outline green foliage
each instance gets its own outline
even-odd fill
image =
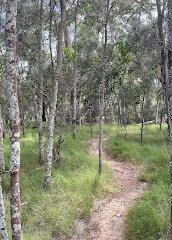
[[[106,144],[112,153],[113,156],[123,160],[131,161],[137,164],[143,165],[143,169],[138,176],[141,181],[148,181],[148,190],[144,193],[141,196],[132,207],[131,207],[127,217],[127,227],[125,232],[126,240],[143,240],[148,239],[153,240],[166,239],[170,239],[169,235],[170,215],[170,163],[164,149],[162,139],[156,126],[148,126],[148,129],[144,131],[143,140],[143,147],[140,143],[140,127],[129,126],[127,138],[125,141],[124,136],[117,127],[116,135],[111,138]],[[166,144],[167,151],[170,152],[169,143],[169,138],[167,128],[164,124],[162,133]]]
[[[70,63],[73,59],[74,57],[74,53],[73,53],[71,48],[70,47],[68,48],[64,48],[64,54],[65,62],[66,64]]]

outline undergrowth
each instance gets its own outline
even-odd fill
[[[107,166],[104,164],[103,169],[103,173],[101,177],[98,174],[98,159],[88,154],[88,145],[91,138],[90,131],[88,126],[77,127],[77,137],[74,141],[70,130],[66,128],[63,140],[62,149],[63,159],[59,162],[53,162],[51,185],[50,191],[43,191],[44,167],[38,164],[39,155],[38,140],[38,135],[37,128],[33,128],[35,124],[31,124],[26,130],[25,137],[21,136],[21,169],[20,174],[21,204],[22,230],[24,240],[39,240],[62,239],[69,239],[75,230],[75,220],[79,218],[86,218],[90,216],[90,210],[93,204],[94,198],[102,198],[114,191],[113,179]],[[8,173],[6,173],[2,180],[5,199],[8,232],[11,240],[10,225],[9,202],[8,196],[9,188],[9,180]],[[4,149],[6,168],[7,172],[9,169],[9,161],[10,157],[9,144],[9,140],[7,134],[4,140]],[[98,126],[95,126],[94,131],[94,137],[98,137]],[[56,145],[58,141],[58,131],[56,131],[54,141]],[[107,134],[111,132],[111,127],[105,127],[105,133]],[[46,148],[46,134],[44,134],[44,142]]]
[[[156,125],[151,125],[144,130],[143,139],[143,144],[140,143],[140,126],[128,126],[127,131],[129,131],[125,140],[123,130],[116,126],[116,134],[106,142],[106,146],[111,152],[114,157],[120,159],[118,160],[130,161],[143,166],[143,170],[139,174],[138,178],[142,181],[148,182],[148,188],[130,209],[127,218],[127,226],[125,232],[125,236],[126,240],[172,240],[169,233],[170,219],[170,161],[169,159],[170,151],[168,131],[166,125],[163,125],[161,135]],[[164,139],[165,146],[163,143]]]
[[[103,173],[101,177],[98,174],[98,158],[88,155],[88,147],[91,138],[89,126],[77,127],[77,138],[73,140],[70,129],[65,129],[64,142],[62,145],[62,151],[63,157],[61,161],[53,163],[51,185],[50,191],[46,192],[43,191],[44,166],[39,166],[38,161],[39,156],[38,149],[38,137],[37,128],[33,128],[33,123],[26,130],[26,136],[21,138],[21,172],[20,176],[21,196],[22,231],[24,240],[32,240],[69,239],[75,230],[75,220],[79,218],[85,218],[89,217],[94,198],[103,198],[114,191],[114,181],[110,172],[105,163],[103,166]],[[140,197],[130,209],[127,218],[127,226],[125,232],[125,236],[126,240],[170,240],[169,232],[170,214],[170,163],[164,147],[163,138],[168,155],[170,151],[168,132],[164,124],[161,136],[156,126],[148,126],[143,135],[143,145],[140,144],[140,126],[128,126],[127,129],[128,134],[125,140],[125,133],[120,126],[104,125],[104,135],[112,136],[105,144],[115,158],[124,161],[130,161],[143,167],[138,176],[139,180],[148,182],[148,188]],[[5,202],[7,217],[7,225],[10,236],[9,201],[8,196],[9,186],[8,173],[3,178],[3,188],[5,196]],[[4,140],[4,148],[6,167],[8,172],[10,153],[8,135]],[[99,128],[97,124],[93,129],[94,138],[98,138]],[[54,141],[56,145],[58,141],[58,131],[56,131]],[[44,134],[44,142],[46,148],[46,134]]]

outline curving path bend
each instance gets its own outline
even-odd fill
[[[129,208],[134,202],[138,198],[142,191],[146,189],[146,182],[140,182],[137,177],[138,171],[137,167],[131,163],[119,161],[111,157],[109,153],[102,149],[102,156],[104,160],[106,160],[111,170],[114,175],[116,180],[115,184],[119,192],[111,199],[103,203],[105,204],[97,204],[98,206],[94,206],[91,213],[91,218],[88,224],[83,223],[81,221],[77,223],[77,234],[71,239],[84,240],[124,240],[124,233],[126,217]],[[89,154],[98,155],[98,150],[99,140],[95,139],[91,141],[89,148]],[[104,138],[103,141],[107,141],[107,138]]]

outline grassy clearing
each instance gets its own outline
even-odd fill
[[[72,134],[67,130],[62,147],[62,152],[65,158],[61,163],[53,162],[51,191],[46,192],[42,191],[44,171],[44,166],[40,166],[38,163],[39,154],[38,153],[38,138],[37,129],[27,128],[25,137],[21,137],[21,173],[20,177],[21,197],[21,208],[22,222],[23,240],[48,240],[54,237],[58,239],[69,239],[75,228],[74,224],[76,219],[89,217],[94,197],[103,198],[109,192],[115,191],[111,189],[113,179],[106,165],[104,166],[104,170],[102,176],[98,176],[98,161],[88,154],[88,149],[89,139],[91,138],[89,126],[77,127],[77,140],[72,140]],[[9,236],[10,234],[10,228],[9,205],[8,195],[9,187],[8,173],[3,178],[3,188],[5,195],[5,201],[7,216],[7,221]],[[9,142],[7,134],[4,143],[4,150],[6,166],[7,171],[9,168],[9,160],[10,156],[9,149]],[[113,127],[105,127],[105,134],[110,133]],[[94,136],[98,137],[98,126],[95,126],[94,131]],[[55,133],[55,144],[58,140],[58,135]],[[46,136],[45,138],[45,147],[46,145]]]
[[[134,126],[128,126],[128,133],[126,141],[124,135],[118,126],[116,129],[116,134],[106,142],[106,147],[109,148],[113,156],[122,160],[131,161],[138,164],[142,164],[144,168],[138,176],[141,181],[147,181],[149,184],[148,190],[144,193],[142,195],[131,208],[127,217],[127,226],[125,234],[127,240],[170,240],[171,238],[169,233],[170,217],[170,163],[164,149],[162,138],[156,126],[149,126],[147,130],[144,132],[143,139],[143,147],[140,143],[140,127]],[[170,152],[168,132],[166,127],[164,124],[162,133],[168,154]]]

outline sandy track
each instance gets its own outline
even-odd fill
[[[77,223],[78,227],[80,233],[76,235],[71,239],[84,240],[124,240],[124,233],[126,217],[129,208],[139,196],[146,187],[146,183],[139,181],[137,177],[138,171],[137,167],[131,163],[119,161],[117,159],[113,159],[107,151],[103,150],[102,155],[107,162],[114,175],[116,180],[115,185],[118,189],[118,193],[110,200],[107,201],[100,205],[101,204],[95,202],[95,205],[92,210],[90,222],[86,225],[81,221]],[[89,149],[89,153],[93,155],[98,155],[98,148],[99,140],[95,138],[90,144]],[[100,207],[96,207],[96,203],[98,206]],[[108,139],[106,138],[104,141]]]

